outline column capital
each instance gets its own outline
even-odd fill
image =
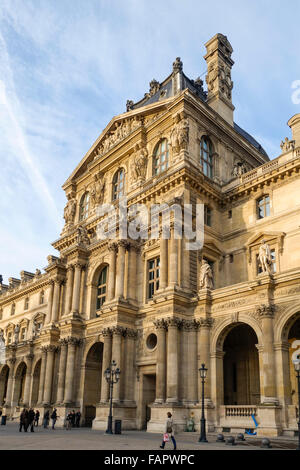
[[[199,320],[200,326],[201,327],[211,328],[213,326],[214,320],[213,318],[205,318],[201,317]]]
[[[180,318],[176,317],[169,317],[166,319],[166,323],[169,329],[170,328],[181,328],[182,324],[182,320]]]
[[[127,239],[122,239],[117,242],[118,247],[122,247],[126,250],[128,250],[130,246],[130,244]]]
[[[262,318],[274,318],[275,312],[275,305],[269,304],[271,305],[267,305],[263,304],[261,305],[256,307],[256,313]]]
[[[34,354],[30,353],[25,356],[28,361],[32,361],[34,358]]]
[[[183,331],[189,332],[192,331],[196,331],[199,329],[200,323],[201,322],[197,321],[195,319],[193,320],[183,320],[182,323],[182,327]]]
[[[115,242],[113,242],[107,245],[109,246],[107,247],[110,252],[114,252],[116,253],[118,249],[118,244]]]
[[[82,340],[79,338],[74,337],[70,336],[70,337],[65,338],[67,344],[70,345],[78,346],[82,344]]]
[[[127,328],[126,328],[124,333],[125,337],[129,338],[136,339],[138,335],[136,330],[131,329]]]
[[[42,352],[51,352],[55,353],[57,350],[57,346],[51,345],[46,345],[41,347]]]
[[[14,365],[16,361],[16,358],[14,357],[10,357],[12,358],[8,358],[6,362],[10,364],[10,367]]]
[[[109,328],[104,328],[101,332],[102,336],[105,337],[111,337],[112,335],[112,330]]]
[[[67,338],[61,338],[60,340],[59,338],[59,343],[61,347],[63,347],[67,346],[68,342]]]
[[[111,328],[112,334],[116,336],[124,336],[126,331],[127,330],[123,327],[119,326],[115,326]]]
[[[165,320],[163,319],[156,319],[158,320],[154,320],[153,323],[155,326],[157,330],[165,330],[167,329],[167,325]]]

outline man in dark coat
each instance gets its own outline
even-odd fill
[[[55,424],[57,420],[57,411],[55,407],[51,415],[52,425],[52,429],[54,430],[55,428]]]
[[[27,432],[28,424],[28,410],[27,410],[24,408],[20,416],[20,425],[19,430],[21,433],[22,429],[23,428],[24,428],[24,432]]]
[[[34,423],[36,427],[37,426],[38,426],[40,414],[39,410],[36,410],[35,415]]]
[[[77,411],[75,417],[75,423],[76,427],[79,427],[80,425],[81,414],[80,411]]]
[[[28,426],[30,426],[30,431],[33,432],[34,432],[34,425],[35,413],[33,409],[31,407],[28,413]]]

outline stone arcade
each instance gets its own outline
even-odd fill
[[[0,405],[7,417],[17,417],[25,404],[44,410],[57,406],[60,426],[69,408],[81,411],[83,425],[105,430],[109,406],[109,390],[103,374],[113,358],[121,370],[121,379],[113,389],[114,417],[123,420],[123,428],[161,431],[167,411],[172,411],[178,428],[183,430],[187,419],[192,413],[199,429],[201,393],[198,369],[204,362],[209,371],[205,387],[208,430],[220,431],[225,428],[238,431],[253,428],[252,413],[259,423],[258,434],[270,436],[285,434],[293,435],[297,428],[297,390],[291,357],[300,347],[300,230],[299,225],[300,113],[288,121],[293,136],[282,141],[280,155],[271,161],[259,143],[234,122],[234,107],[232,103],[232,47],[225,36],[218,34],[206,43],[207,93],[200,79],[191,80],[184,73],[180,57],[174,61],[172,73],[162,82],[151,80],[149,92],[137,103],[128,100],[125,113],[113,118],[63,186],[67,199],[64,215],[65,225],[59,238],[53,244],[59,255],[49,257],[45,272],[21,272],[20,279],[9,278],[8,284],[0,283],[0,333],[6,344],[0,367]],[[170,239],[131,239],[99,240],[96,235],[98,205],[108,203],[118,207],[119,198],[126,194],[129,207],[135,204],[174,203],[205,204],[205,234],[203,250],[185,251],[186,240],[174,237],[174,225]]]

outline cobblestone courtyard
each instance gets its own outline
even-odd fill
[[[154,434],[141,431],[125,431],[120,435],[107,435],[102,431],[95,431],[88,428],[79,428],[73,429],[69,432],[64,429],[45,429],[40,426],[35,428],[35,432],[20,433],[19,430],[18,422],[10,422],[5,426],[0,426],[0,450],[122,450],[126,451],[135,450],[149,450],[160,451],[159,447],[161,442],[161,434]],[[198,444],[199,433],[179,433],[176,436],[178,450],[190,450],[194,451],[205,450],[260,450],[261,439],[251,437],[247,437],[245,442],[239,443],[233,447],[222,443],[216,443],[216,435],[207,435],[209,443],[205,444]],[[272,449],[291,450],[297,448],[297,439],[292,439],[275,438],[271,439]],[[172,450],[172,443],[166,445],[166,450]]]

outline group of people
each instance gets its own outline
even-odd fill
[[[30,426],[30,431],[34,433],[34,426],[38,426],[39,422],[40,414],[39,410],[34,411],[31,407],[28,411],[28,409],[24,408],[20,415],[20,424],[19,431],[21,432],[23,428],[26,433]],[[75,410],[71,410],[68,414],[66,418],[66,429],[69,430],[73,427],[80,427],[81,414],[78,410],[75,414]],[[46,430],[48,427],[51,418],[52,424],[52,428],[54,431],[56,422],[58,417],[56,408],[54,408],[51,414],[49,410],[45,411],[43,419],[43,426]]]
[[[38,410],[34,411],[31,407],[28,411],[25,407],[20,415],[20,422],[19,431],[22,432],[22,428],[26,433],[28,429],[30,426],[30,431],[34,433],[34,426],[38,426],[38,424],[40,416],[40,412]]]

